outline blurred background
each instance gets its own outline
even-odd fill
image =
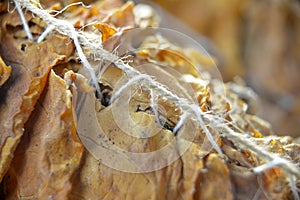
[[[300,1],[292,0],[232,0],[228,1],[220,0],[152,0],[172,15],[181,20],[183,23],[207,38],[212,42],[213,50],[218,56],[219,62],[218,67],[222,74],[224,81],[229,81],[233,80],[235,76],[240,76],[245,80],[247,85],[253,88],[260,98],[260,106],[257,114],[264,119],[270,122],[275,133],[279,135],[290,135],[294,137],[300,137]]]

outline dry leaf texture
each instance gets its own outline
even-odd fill
[[[195,126],[195,120],[186,120],[182,128],[173,133],[174,127],[179,123],[181,112],[172,101],[157,94],[157,104],[166,110],[160,116],[164,124],[159,125],[152,107],[151,91],[131,84],[125,91],[137,89],[126,105],[119,101],[110,102],[113,93],[129,81],[124,72],[112,64],[107,66],[98,79],[103,99],[99,101],[94,94],[90,105],[95,105],[96,120],[103,127],[101,132],[93,131],[95,121],[87,121],[83,124],[78,124],[74,116],[73,102],[79,91],[91,91],[86,78],[77,72],[81,67],[72,40],[57,32],[53,31],[39,43],[27,39],[17,12],[7,13],[7,3],[0,2],[1,19],[0,72],[0,140],[1,152],[0,163],[1,197],[8,199],[228,199],[287,199],[292,197],[283,171],[279,168],[273,168],[256,175],[250,170],[266,161],[224,137],[217,137],[223,133],[208,126],[225,155],[218,155],[212,148],[202,128]],[[203,71],[211,68],[212,64],[210,59],[195,50],[181,48],[156,35],[145,40],[142,45],[143,50],[135,52],[130,58],[130,63],[136,70],[144,63],[152,67],[143,68],[143,72],[155,77],[160,82],[167,85],[184,98],[191,97],[199,104],[202,111],[217,113],[224,118],[226,123],[233,123],[233,128],[244,134],[261,146],[266,145],[273,152],[280,154],[288,159],[299,162],[299,145],[293,143],[291,138],[271,136],[272,132],[268,123],[247,112],[247,104],[231,91],[232,85],[226,85],[203,78],[194,66],[201,62]],[[76,28],[97,34],[97,39],[108,51],[119,45],[121,33],[138,26],[135,21],[134,4],[115,1],[97,1],[90,8],[79,5],[73,5],[64,12],[58,13],[57,17],[69,20]],[[175,161],[157,170],[141,173],[132,173],[120,171],[107,166],[101,157],[117,162],[124,158],[116,153],[110,154],[99,150],[99,144],[105,144],[112,147],[118,146],[125,151],[136,152],[149,152],[157,150],[169,144],[173,144],[176,150],[166,157],[178,156]],[[27,12],[25,17],[36,40],[47,26],[43,21]],[[74,1],[40,1],[44,6],[50,9],[52,14]],[[227,94],[226,98],[217,92],[218,84],[224,86]],[[146,135],[154,130],[157,134],[142,140],[132,136]],[[78,130],[79,125],[87,130],[83,135]],[[85,26],[96,19],[100,21],[92,26]],[[130,135],[121,127],[122,123],[129,129]],[[181,150],[185,147],[188,142],[189,146],[181,156]],[[150,164],[163,162],[155,158]],[[192,130],[196,131],[192,138],[188,133]],[[163,44],[165,48],[155,49]],[[92,65],[98,63],[91,60]],[[89,51],[85,49],[87,56]]]

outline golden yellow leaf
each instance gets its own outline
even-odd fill
[[[220,199],[229,200],[234,199],[232,192],[231,194],[232,188],[232,187],[229,174],[229,170],[222,159],[217,155],[215,154],[211,154],[206,158],[205,167],[207,171],[208,172],[202,172],[202,175],[200,179],[202,184],[201,185],[197,195],[199,197],[196,199]]]
[[[0,55],[0,87],[7,81],[10,76],[11,72],[11,68],[10,66],[6,66],[1,57]]]
[[[92,26],[96,27],[102,34],[102,42],[104,42],[110,37],[117,32],[116,30],[107,24],[105,23],[97,23]]]

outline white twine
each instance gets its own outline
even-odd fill
[[[50,25],[45,29],[45,30],[39,37],[37,40],[37,43],[39,43],[43,41],[55,28],[54,26]]]
[[[73,6],[81,5],[81,6],[85,8],[89,8],[92,6],[87,6],[82,2],[74,2],[76,3],[72,3],[66,6],[62,9],[58,11],[56,10],[49,10],[49,12],[55,12],[55,14],[51,15],[55,17],[56,16],[63,13],[65,11],[69,8]]]
[[[81,45],[79,41],[79,34],[75,29],[72,24],[64,20],[57,19],[53,17],[48,13],[44,10],[40,9],[35,6],[28,0],[14,0],[17,10],[20,10],[19,14],[23,24],[26,34],[33,39],[26,21],[23,14],[20,6],[30,11],[34,14],[38,16],[43,19],[45,23],[46,23],[50,26],[54,27],[56,31],[60,32],[61,34],[69,36],[73,41],[79,57],[84,67],[89,71],[92,81],[97,92],[101,95],[100,89],[99,87],[97,78],[93,68],[92,67],[88,61],[81,47]]]
[[[287,172],[287,174],[291,174],[299,179],[300,175],[299,170],[297,166],[286,159],[281,157],[280,155],[276,153],[272,153],[268,151],[264,148],[259,146],[255,143],[249,139],[250,138],[242,134],[237,133],[231,129],[227,126],[224,126],[220,125],[223,127],[221,127],[226,134],[227,138],[233,141],[235,145],[242,147],[245,149],[249,150],[255,154],[260,158],[265,158],[263,159],[270,161],[265,165],[263,165],[256,168],[254,168],[254,172],[259,173],[267,169],[278,166],[283,169],[283,171]],[[218,121],[216,121],[214,124],[218,123]]]
[[[199,123],[202,129],[213,146],[218,153],[223,153],[214,140],[204,121],[206,121],[211,128],[216,128],[235,144],[248,150],[255,154],[260,158],[266,159],[269,163],[258,167],[254,169],[255,174],[267,169],[278,166],[290,177],[289,181],[292,186],[291,180],[294,180],[293,177],[300,179],[300,173],[298,167],[291,162],[281,157],[277,154],[271,153],[264,148],[259,146],[243,134],[238,133],[233,130],[226,124],[222,123],[225,120],[220,120],[220,116],[208,115],[200,110],[199,106],[189,102],[188,100],[180,98],[175,94],[170,91],[163,85],[155,81],[151,76],[141,73],[132,67],[127,63],[125,63],[117,56],[103,49],[101,45],[97,45],[89,40],[86,36],[84,32],[79,33],[75,29],[72,24],[64,20],[56,19],[46,11],[38,8],[32,4],[29,0],[14,0],[17,9],[20,15],[25,31],[29,38],[32,38],[30,31],[20,7],[27,9],[44,20],[49,26],[53,26],[55,30],[62,34],[72,38],[79,57],[83,65],[90,73],[94,85],[99,92],[98,80],[96,76],[94,70],[89,63],[82,49],[81,45],[93,53],[95,60],[107,60],[115,64],[118,68],[122,70],[130,77],[134,80],[129,80],[125,87],[121,88],[117,91],[112,99],[113,100],[127,87],[137,81],[143,83],[149,87],[154,88],[157,92],[175,103],[182,111],[182,113],[193,111],[196,115]],[[178,130],[184,121],[186,116],[184,114],[175,128]],[[291,188],[296,199],[299,199],[296,186]]]
[[[154,92],[154,90],[150,89],[150,107],[151,107],[156,119],[157,119],[157,122],[161,127],[162,125],[159,119],[158,106],[156,102],[157,102],[157,98],[156,100],[157,97]]]
[[[186,120],[188,116],[188,112],[184,112],[180,117],[180,118],[178,122],[174,128],[173,131],[174,133],[178,133],[176,132],[182,127]]]
[[[300,198],[298,194],[299,192],[300,194],[300,191],[297,187],[297,182],[296,184],[295,178],[294,176],[288,175],[289,182],[290,186],[291,189],[295,200],[300,200]]]
[[[121,94],[125,89],[139,81],[144,80],[142,79],[151,81],[151,79],[149,79],[149,76],[144,74],[140,74],[138,75],[133,77],[127,82],[125,83],[127,84],[122,85],[112,96],[110,100],[110,103],[114,102]]]
[[[276,166],[277,166],[281,167],[280,166],[288,165],[290,164],[286,161],[288,160],[283,159],[280,157],[276,157],[271,161],[269,162],[259,166],[253,169],[254,172],[256,173],[260,173],[264,171],[272,168]]]
[[[200,107],[198,106],[200,105],[192,104],[194,105],[190,105],[191,110],[194,112],[197,118],[200,125],[200,126],[206,135],[206,136],[211,144],[212,144],[214,149],[220,154],[223,154],[221,149],[220,148],[217,144],[212,135],[206,126],[206,125],[203,120],[202,116],[204,116],[204,114]]]
[[[20,7],[18,1],[14,0],[15,6],[20,17],[23,25],[24,30],[29,40],[33,41],[34,39],[31,33],[28,25],[24,15],[21,8]]]

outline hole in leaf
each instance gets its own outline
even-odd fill
[[[106,107],[110,105],[110,101],[112,94],[112,90],[113,90],[110,86],[102,84],[101,82],[100,84],[99,84],[102,96],[101,103],[102,105]],[[95,95],[99,100],[100,96],[97,91]]]
[[[24,53],[26,49],[26,44],[21,44],[21,49]]]

